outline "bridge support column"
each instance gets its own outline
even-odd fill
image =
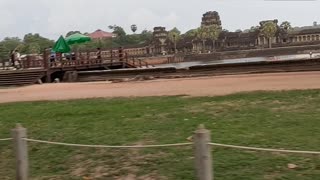
[[[64,81],[69,82],[76,82],[78,78],[78,72],[76,71],[68,71],[66,72],[65,73],[63,79]]]
[[[51,77],[51,73],[48,69],[46,72],[46,83],[51,83],[52,81]]]

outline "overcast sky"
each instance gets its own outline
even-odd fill
[[[200,25],[202,14],[208,11],[218,11],[222,21],[223,28],[232,31],[239,29],[247,29],[254,25],[258,25],[259,21],[269,19],[279,19],[280,22],[286,20],[292,23],[293,26],[302,26],[311,25],[315,21],[320,22],[320,1],[299,1],[295,0],[291,1],[237,0],[0,0],[0,40],[7,36],[14,37],[22,37],[27,33],[39,33],[44,36],[55,40],[61,34],[65,35],[69,30],[79,30],[82,32],[92,32],[97,29],[108,30],[108,25],[116,24],[125,28],[126,31],[130,33],[130,24],[137,24],[139,31],[146,29],[150,30],[155,26],[164,26],[168,29],[176,27],[183,32]]]

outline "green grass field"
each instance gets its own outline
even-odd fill
[[[262,147],[320,151],[320,91],[316,90],[308,91],[268,92],[245,93],[219,97],[204,97],[200,98],[178,97],[120,98],[48,102],[36,102],[5,104],[0,105],[0,138],[10,137],[10,129],[14,127],[16,123],[20,123],[28,129],[29,138],[72,143],[120,145],[155,144],[187,142],[186,138],[190,136],[199,124],[203,124],[212,131],[212,140],[217,143],[222,143]],[[29,143],[29,150],[32,179],[42,180],[47,179],[82,179],[88,177],[92,179],[122,179],[128,175],[140,179],[152,178],[156,179],[185,180],[194,179],[193,154],[192,147],[163,148],[138,150],[95,149],[87,148],[78,148]],[[213,148],[214,168],[215,180],[274,180],[278,179],[293,180],[313,180],[320,179],[320,156],[287,154],[246,151],[221,148]],[[14,161],[12,153],[12,146],[10,142],[0,142],[0,180],[14,179]],[[290,163],[298,165],[297,169],[290,169],[286,166]]]

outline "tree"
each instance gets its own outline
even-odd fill
[[[204,26],[201,26],[201,27],[197,29],[197,35],[196,37],[202,41],[202,50],[204,53],[205,49],[205,45],[206,41],[208,38],[208,28]]]
[[[17,50],[22,53],[27,53],[28,44],[27,46],[25,43],[22,43],[20,44],[16,47],[16,51]]]
[[[287,21],[285,21],[281,23],[280,26],[281,29],[288,30],[292,29],[291,23]]]
[[[28,51],[29,47],[27,47],[31,44],[38,44],[38,47],[40,47],[41,52],[43,49],[52,47],[54,45],[54,41],[48,39],[43,37],[36,33],[37,34],[33,34],[29,33],[24,36],[23,43],[24,43],[26,47],[25,49]],[[34,46],[36,45],[31,45]],[[32,47],[31,49],[33,49]]]
[[[111,24],[109,27],[109,29],[113,30],[113,33],[117,35],[118,37],[122,37],[126,36],[126,33],[122,27],[115,25],[112,26]]]
[[[9,57],[10,51],[17,50],[18,48],[22,43],[22,41],[17,37],[8,37],[4,38],[4,40],[0,42],[0,61],[3,61],[9,59]]]
[[[4,44],[0,43],[0,62],[3,62],[11,57],[8,56],[10,55],[10,51]]]
[[[70,36],[74,34],[78,33],[82,34],[81,33],[80,31],[69,31],[66,35],[66,37]]]
[[[261,30],[261,34],[268,38],[269,49],[270,48],[272,47],[272,38],[275,37],[276,34],[278,29],[276,24],[275,23],[270,21],[271,22],[268,22],[264,23],[262,28]]]
[[[240,33],[238,32],[242,32],[242,30],[241,29],[238,29],[234,32]]]
[[[137,25],[133,24],[132,26],[131,24],[131,29],[134,34],[137,30]]]
[[[181,38],[181,33],[176,27],[174,28],[173,29],[169,31],[168,36],[169,40],[173,43],[174,43],[174,50],[176,54],[177,52],[177,40],[178,42]]]
[[[116,27],[118,26],[116,25],[109,25],[108,28],[112,30]]]
[[[3,44],[6,48],[10,50],[14,50],[22,43],[21,39],[20,39],[17,37],[6,37],[2,42],[1,40],[1,44]]]
[[[247,33],[258,32],[260,28],[260,26],[251,26],[250,29],[246,29],[242,31],[243,33]],[[240,33],[241,31],[242,30],[238,30]]]
[[[147,30],[143,30],[141,34],[133,34],[122,36],[118,36],[114,38],[110,39],[102,39],[98,41],[92,41],[77,45],[76,45],[79,50],[85,51],[89,51],[96,50],[97,47],[99,47],[103,49],[106,49],[114,47],[127,46],[134,46],[139,45],[150,42],[152,40],[153,34],[152,32]]]
[[[192,39],[196,38],[197,34],[197,29],[192,29],[188,31],[184,34],[183,33],[183,37],[188,38],[192,38]]]
[[[230,31],[226,29],[223,29],[222,32],[227,33]]]
[[[317,26],[318,25],[317,21],[314,21],[313,24],[313,26]]]
[[[30,54],[39,54],[41,52],[41,48],[38,43],[30,43],[32,44],[28,44],[27,48],[27,52],[25,53]]]
[[[260,26],[252,26],[249,30],[249,32],[258,32],[260,28]]]
[[[212,50],[216,49],[215,48],[215,43],[218,38],[219,38],[220,34],[222,31],[221,27],[215,24],[213,25],[211,25],[207,27],[208,29],[207,28],[208,34],[208,38],[212,40]]]
[[[152,31],[149,31],[145,29],[145,30],[142,31],[140,35],[140,40],[144,42],[147,42],[152,40],[153,35]]]

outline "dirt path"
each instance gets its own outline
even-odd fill
[[[116,83],[99,82],[91,83],[68,83],[52,84],[36,85],[12,89],[0,89],[0,103],[10,102],[25,101],[52,100],[75,99],[86,98],[109,97],[153,96],[176,95],[205,96],[223,95],[240,92],[263,90],[281,90],[304,89],[320,89],[320,72],[302,72],[298,73],[279,73],[267,74],[245,75],[235,75],[197,78],[183,79],[161,80],[136,82]]]

